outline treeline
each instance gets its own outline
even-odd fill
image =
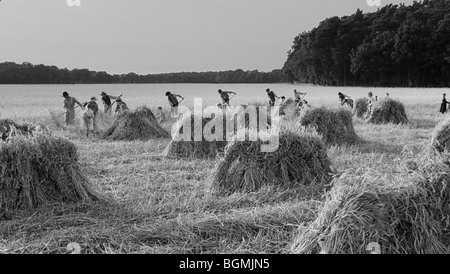
[[[280,82],[282,77],[281,69],[268,72],[259,72],[258,70],[246,71],[240,69],[233,71],[209,72],[186,72],[159,74],[139,75],[135,73],[131,73],[119,75],[111,75],[103,71],[91,71],[87,69],[77,69],[69,70],[66,68],[61,69],[55,66],[35,65],[28,63],[17,64],[12,62],[0,63],[0,84],[101,84],[124,83],[273,83]]]
[[[321,22],[319,26],[308,32],[302,33],[294,38],[294,43],[283,68],[283,76],[286,81],[338,86],[392,86],[415,87],[450,87],[450,0],[426,0],[409,6],[401,5],[390,5],[380,8],[377,12],[364,14],[359,10],[351,16],[329,18]]]

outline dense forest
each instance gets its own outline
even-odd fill
[[[328,18],[311,31],[302,33],[295,38],[292,48],[288,53],[288,57],[282,70],[285,81],[342,86],[382,86],[423,87],[450,87],[450,0],[426,0],[409,5],[388,5],[372,13],[364,13],[359,10],[354,14],[350,16]]]
[[[271,83],[280,82],[282,75],[281,70],[274,70],[271,72],[259,72],[258,70],[246,71],[240,69],[233,71],[209,72],[186,72],[161,74],[139,75],[135,73],[131,73],[119,75],[111,75],[103,71],[98,72],[85,69],[78,69],[68,70],[67,68],[61,69],[55,66],[35,65],[28,63],[17,64],[12,62],[0,63],[0,84],[68,84],[133,83]]]

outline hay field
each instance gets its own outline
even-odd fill
[[[33,211],[15,211],[0,215],[0,253],[66,253],[67,243],[75,242],[80,244],[82,253],[143,253],[148,254],[193,253],[229,253],[233,254],[290,253],[295,231],[301,225],[315,220],[324,201],[321,197],[306,201],[293,191],[275,192],[269,187],[265,187],[252,194],[235,194],[223,197],[215,196],[210,194],[211,176],[216,164],[215,160],[182,159],[170,159],[158,156],[170,142],[170,138],[150,141],[114,142],[85,138],[81,127],[64,131],[55,129],[48,113],[44,110],[33,116],[33,107],[28,106],[33,97],[27,97],[14,110],[15,119],[46,124],[56,130],[55,135],[67,137],[78,146],[80,167],[97,189],[113,198],[114,202],[107,206],[103,204],[55,205]],[[426,99],[423,103],[408,99],[407,95],[391,96],[405,102],[406,111],[410,122],[406,125],[379,125],[367,124],[354,116],[353,121],[356,134],[364,140],[354,145],[334,146],[327,148],[330,159],[338,172],[356,173],[362,169],[371,169],[388,177],[397,173],[407,160],[414,160],[424,147],[430,144],[433,129],[445,117],[438,113],[441,91],[435,91],[437,99]],[[9,108],[8,100],[18,100],[22,98],[2,98],[1,118],[8,118]],[[338,104],[337,89],[324,98],[327,104]],[[310,100],[311,105],[319,104],[319,100]],[[158,105],[148,104],[154,111]],[[163,126],[170,131],[170,122]]]

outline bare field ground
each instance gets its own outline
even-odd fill
[[[111,197],[111,202],[104,204],[53,205],[33,211],[16,211],[0,222],[0,253],[66,253],[66,245],[71,242],[80,243],[83,253],[144,253],[149,254],[192,253],[289,253],[293,236],[298,226],[314,220],[323,201],[321,197],[304,199],[293,191],[275,192],[268,187],[251,194],[236,194],[226,197],[218,197],[210,194],[210,177],[216,164],[214,160],[177,160],[167,159],[159,155],[169,143],[170,139],[156,140],[145,142],[110,142],[84,137],[82,130],[79,126],[65,131],[54,128],[48,114],[34,117],[24,116],[25,121],[44,123],[52,127],[57,135],[65,136],[77,145],[83,170],[97,189]],[[339,172],[355,172],[363,167],[382,171],[388,176],[404,168],[404,162],[415,157],[423,151],[430,142],[432,132],[436,124],[445,117],[438,113],[438,104],[407,103],[406,108],[410,123],[406,125],[370,125],[354,117],[355,130],[363,140],[354,146],[332,147],[327,150],[330,159]],[[21,111],[28,112],[25,105]],[[170,130],[170,123],[164,127]]]

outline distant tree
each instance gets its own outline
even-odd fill
[[[253,83],[280,82],[282,77],[281,70],[275,70],[271,72],[247,71],[240,69],[233,71],[209,72],[184,72],[159,74],[139,75],[133,72],[121,75],[111,75],[103,71],[96,72],[85,69],[77,69],[69,70],[66,68],[60,69],[55,66],[33,65],[27,62],[20,64],[10,62],[0,63],[0,84],[73,84],[112,83]]]

